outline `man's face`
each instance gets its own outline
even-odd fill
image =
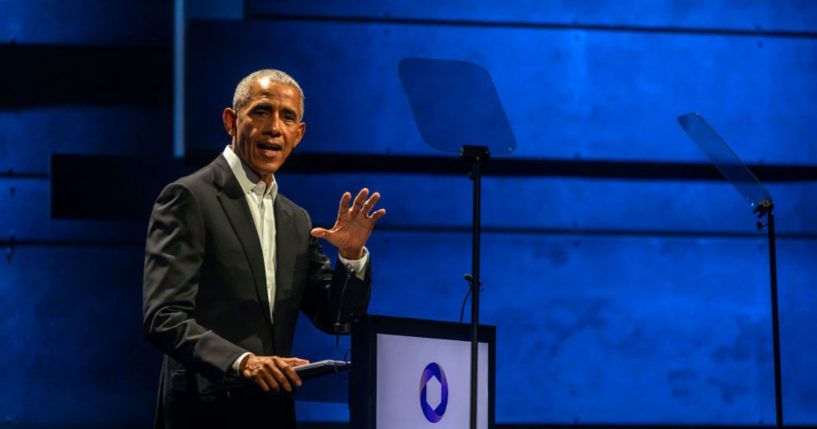
[[[268,184],[271,179],[271,175],[277,172],[292,151],[300,142],[305,132],[305,124],[301,120],[301,99],[298,90],[293,86],[270,81],[266,77],[253,82],[249,99],[236,111],[230,108],[224,109],[223,120],[225,128],[232,138],[232,149],[243,162],[262,177]]]

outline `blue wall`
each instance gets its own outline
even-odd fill
[[[227,143],[218,118],[238,79],[253,70],[273,66],[290,72],[305,87],[308,132],[297,152],[313,154],[329,167],[335,154],[438,156],[420,138],[397,76],[397,62],[406,55],[476,61],[491,72],[519,144],[511,159],[592,160],[622,162],[706,163],[706,159],[677,126],[675,116],[690,111],[702,112],[747,163],[762,165],[817,167],[817,3],[806,1],[637,1],[471,2],[363,1],[350,3],[249,0],[242,6],[245,19],[198,11],[187,33],[187,150],[210,158]],[[484,183],[483,281],[482,320],[497,326],[497,422],[504,423],[659,423],[751,424],[774,422],[771,334],[766,241],[748,207],[726,182],[705,180],[557,177],[544,173],[527,177],[488,176]],[[0,331],[10,346],[0,357],[0,417],[17,426],[147,426],[151,419],[160,356],[141,337],[141,273],[145,220],[52,218],[50,163],[52,154],[170,157],[172,153],[170,91],[171,6],[164,1],[6,1],[0,14],[0,47],[22,70],[73,69],[73,81],[43,81],[12,74],[24,84],[45,86],[33,101],[4,96],[0,118],[0,237],[5,253],[0,265]],[[466,285],[461,276],[470,269],[470,183],[466,177],[436,174],[324,173],[318,165],[313,172],[280,172],[281,191],[310,211],[316,224],[330,224],[339,194],[366,185],[381,192],[388,212],[370,243],[375,265],[372,313],[457,321]],[[783,181],[768,185],[776,203],[785,409],[787,423],[817,424],[817,361],[810,345],[817,330],[817,181]],[[318,333],[305,321],[298,326],[297,351],[309,359],[343,355],[348,344]],[[87,97],[52,97],[83,76],[124,84],[122,98],[90,91]],[[100,68],[37,54],[42,46],[76,48],[107,59]],[[347,415],[343,406],[300,404],[303,420],[342,420]],[[139,62],[168,57],[161,71],[138,69]],[[133,54],[134,63],[110,53],[110,47]],[[159,189],[135,189],[123,179],[123,192],[155,192]],[[87,177],[88,187],[117,177]],[[36,403],[50,404],[44,414]]]
[[[12,427],[148,427],[152,419],[160,358],[141,336],[141,277],[146,219],[93,221],[51,218],[51,156],[57,154],[134,156],[138,155],[169,156],[172,152],[172,125],[170,104],[172,5],[165,1],[9,1],[0,2],[0,80],[3,86],[0,95],[0,240],[3,252],[0,268],[0,335],[3,345],[0,362],[0,425]],[[101,182],[126,182],[120,177],[94,177],[83,171],[75,172],[90,190]],[[133,192],[123,185],[122,192]]]

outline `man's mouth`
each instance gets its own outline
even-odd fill
[[[278,152],[282,151],[282,145],[281,145],[277,143],[257,143],[257,148],[264,152]]]

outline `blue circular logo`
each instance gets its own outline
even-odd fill
[[[427,365],[422,374],[420,382],[420,404],[424,415],[429,422],[436,423],[440,421],[446,411],[448,399],[448,384],[445,374],[440,366],[437,363],[433,362]],[[429,404],[430,395],[433,399],[433,403]],[[434,390],[429,394],[429,387]],[[428,385],[431,381],[431,386]]]

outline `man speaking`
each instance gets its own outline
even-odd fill
[[[171,428],[295,428],[295,414],[291,391],[302,384],[292,367],[308,362],[290,355],[298,310],[303,311],[318,328],[330,334],[353,314],[365,312],[369,301],[370,261],[365,245],[377,220],[385,214],[385,209],[373,210],[380,196],[363,188],[353,200],[349,192],[341,196],[337,219],[332,229],[313,228],[307,212],[279,193],[274,175],[304,136],[304,95],[296,80],[279,70],[260,70],[245,77],[236,87],[232,107],[224,109],[221,120],[232,141],[212,163],[193,174],[173,182],[161,192],[154,205],[147,233],[143,291],[144,331],[149,340],[164,353],[157,411],[157,427]],[[317,239],[321,237],[339,249],[339,262],[333,270]]]

